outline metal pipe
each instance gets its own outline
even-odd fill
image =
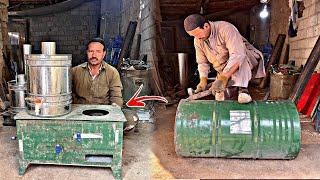
[[[23,44],[23,51],[24,65],[24,73],[27,75],[25,76],[29,76],[27,74],[27,58],[26,56],[31,54],[32,50],[32,45],[30,44]]]
[[[55,55],[56,53],[56,43],[54,42],[41,42],[41,50],[42,54],[51,55]]]
[[[182,88],[186,88],[188,85],[188,54],[186,53],[178,53],[178,57],[179,71],[179,81]]]

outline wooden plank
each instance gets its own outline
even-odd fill
[[[320,59],[320,36],[319,36],[315,45],[311,52],[311,53],[307,61],[301,74],[298,79],[291,95],[290,94],[290,98],[294,103],[298,103],[297,102],[301,96],[305,88],[307,83],[311,77],[311,76],[318,64]]]
[[[160,0],[160,5],[165,4],[191,4],[198,3],[200,1],[201,3],[201,0],[173,0],[175,1],[171,0]]]
[[[119,70],[123,60],[123,58],[128,58],[130,55],[131,47],[132,43],[135,33],[137,25],[137,22],[135,21],[130,21],[128,26],[124,41],[122,46],[119,61],[117,67],[118,71]]]
[[[183,8],[191,8],[198,7],[198,4],[191,4],[179,3],[181,4],[173,3],[168,3],[164,4],[161,4],[160,7],[166,7],[164,8],[168,7]]]
[[[284,53],[283,58],[281,58],[279,64],[287,64],[289,60],[289,56],[290,44],[286,44],[285,48],[284,49],[285,52]]]
[[[133,54],[133,59],[137,60],[138,59],[140,54],[139,55],[140,51],[141,38],[141,34],[138,34],[137,37],[136,47],[134,48],[136,48]]]
[[[268,70],[272,67],[270,66],[277,64],[280,58],[283,46],[285,41],[286,35],[284,34],[279,34],[276,41],[274,49],[273,49],[271,57],[267,65],[266,70],[266,75],[262,80],[260,84],[260,88],[265,88],[266,86],[269,82],[270,78],[270,74]]]

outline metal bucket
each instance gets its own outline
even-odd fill
[[[32,115],[50,117],[63,115],[69,113],[71,110],[71,104],[72,100],[71,91],[71,62],[72,58],[71,55],[57,55],[59,54],[53,55],[41,54],[37,55],[34,54],[30,55],[26,55],[27,59],[27,64],[28,78],[29,82],[28,85],[27,112]]]
[[[299,75],[300,74],[290,75],[283,75],[271,74],[270,83],[270,98],[268,98],[273,100],[284,99],[288,99],[292,91],[296,81],[298,79]]]
[[[13,112],[19,112],[25,109],[26,105],[25,104],[25,96],[27,88],[26,86],[26,82],[25,82],[23,77],[21,77],[25,75],[19,75],[18,78],[18,84],[16,80],[9,81],[8,83],[9,95],[10,99],[11,109]]]
[[[293,159],[298,155],[300,148],[301,133],[299,116],[295,106],[291,101],[266,101],[254,102],[247,104],[241,104],[231,101],[227,101],[221,102],[204,100],[194,101],[181,100],[177,109],[175,125],[175,149],[177,154],[181,156],[192,157],[214,157],[237,158],[270,159]]]

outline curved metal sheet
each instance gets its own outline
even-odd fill
[[[201,100],[197,101],[188,101],[182,100],[177,108],[175,127],[175,146],[177,155],[192,157],[215,157],[238,158],[271,159],[292,159],[296,157],[300,150],[301,130],[299,116],[295,106],[291,101],[257,101],[247,104],[241,104],[231,101],[226,101],[222,102]]]

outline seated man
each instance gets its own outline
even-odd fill
[[[106,54],[105,45],[104,41],[100,38],[93,38],[88,42],[87,47],[87,55],[88,61],[75,67],[71,69],[72,77],[72,81],[73,89],[72,87],[73,104],[99,104],[114,105],[119,107],[123,107],[122,90],[122,85],[118,71],[113,67],[103,61]],[[129,122],[126,123],[126,130],[132,129],[137,122],[137,117],[134,112],[129,110],[124,111],[126,118]],[[131,122],[130,120],[134,120],[136,122]],[[135,116],[135,118],[131,117]]]
[[[73,91],[73,103],[78,104],[115,104],[122,107],[123,103],[122,94],[122,85],[118,71],[113,67],[103,61],[106,54],[105,48],[105,44],[103,40],[99,38],[92,38],[87,45],[87,53],[88,61],[75,67],[71,69],[73,80],[72,79]]]
[[[203,16],[196,14],[191,14],[184,21],[184,27],[186,31],[190,36],[194,36],[194,43],[198,68],[200,75],[200,82],[197,86],[196,93],[205,90],[207,83],[208,74],[210,69],[211,64],[218,74],[210,89],[211,89],[218,102],[224,100],[224,94],[229,80],[232,80],[234,87],[238,87],[239,92],[238,97],[238,103],[248,103],[252,101],[252,99],[247,89],[249,81],[252,77],[260,78],[265,76],[265,72],[262,53],[255,48],[245,39],[241,35],[238,31],[235,26],[227,22],[221,21],[214,22],[205,20]]]

